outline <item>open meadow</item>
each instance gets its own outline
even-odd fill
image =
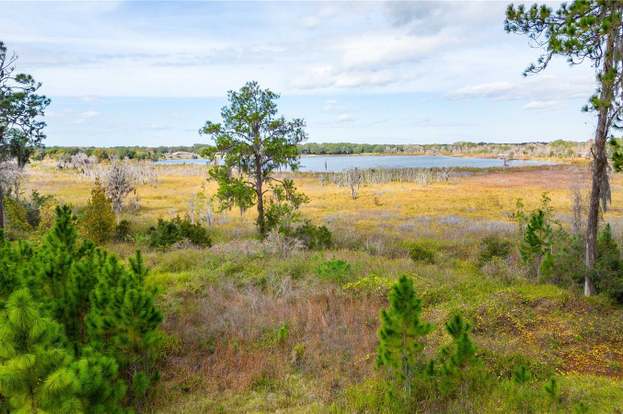
[[[523,267],[517,248],[518,226],[513,217],[518,197],[530,209],[538,207],[543,193],[548,193],[556,218],[564,228],[572,227],[574,188],[586,188],[589,171],[584,164],[454,173],[444,183],[395,182],[362,186],[355,200],[348,188],[324,183],[314,174],[294,174],[295,183],[311,200],[302,207],[302,216],[329,228],[334,240],[331,248],[312,251],[284,245],[277,240],[260,241],[255,234],[252,209],[241,216],[237,209],[220,213],[199,202],[198,193],[207,198],[216,192],[215,184],[207,181],[206,166],[154,166],[156,179],[136,189],[134,209],[122,213],[132,226],[133,241],[109,243],[106,247],[126,258],[137,248],[142,249],[150,270],[147,282],[158,289],[158,301],[163,311],[166,340],[161,361],[160,380],[150,397],[150,410],[163,413],[334,412],[393,412],[383,404],[379,372],[374,366],[380,310],[387,305],[387,291],[402,274],[412,279],[423,304],[423,318],[439,327],[458,311],[473,325],[472,334],[480,360],[494,375],[475,393],[466,389],[449,399],[429,400],[418,408],[424,412],[616,412],[623,404],[623,311],[604,296],[584,298],[578,288],[563,288],[538,280]],[[87,203],[93,181],[72,170],[60,170],[41,162],[27,168],[24,189],[54,195],[58,202],[70,204],[78,216]],[[209,249],[183,246],[162,249],[150,248],[140,236],[160,218],[209,214],[209,231],[214,243]],[[623,177],[612,176],[613,203],[604,220],[611,223],[616,240],[621,240],[623,209]],[[484,263],[480,260],[482,239],[492,235],[514,241],[509,257]],[[430,355],[449,338],[442,330],[435,330],[426,340],[425,354]],[[552,376],[557,379],[561,398],[553,405],[541,388]],[[528,367],[533,379],[518,387],[512,380],[513,371],[518,364]],[[409,255],[413,244],[424,246],[433,255],[427,260],[415,260]],[[342,269],[327,271],[324,264],[340,260],[348,264]]]
[[[623,414],[623,0],[573,0],[532,5],[483,0],[337,1],[2,1],[0,10],[0,414],[508,414]]]

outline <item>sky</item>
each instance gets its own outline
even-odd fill
[[[310,142],[411,143],[450,143],[458,141],[513,142],[590,139],[595,125],[594,115],[580,112],[595,88],[595,70],[587,65],[569,67],[563,58],[555,59],[544,73],[522,77],[523,70],[540,55],[524,36],[508,34],[502,29],[507,1],[319,2],[236,2],[132,1],[14,2],[0,1],[0,39],[18,55],[17,71],[30,73],[43,84],[41,91],[53,100],[47,112],[47,145],[111,146],[120,145],[188,145],[208,142],[197,132],[207,120],[219,121],[227,90],[236,90],[252,79],[282,95],[277,104],[283,116],[305,118]]]

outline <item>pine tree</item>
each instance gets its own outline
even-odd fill
[[[94,414],[118,414],[124,412],[121,403],[126,391],[126,386],[118,377],[118,365],[114,358],[108,357],[88,348],[83,351],[83,357],[76,361],[71,365],[70,369],[77,379],[79,386],[77,394],[83,403],[83,408],[85,413]]]
[[[523,239],[520,246],[520,251],[522,259],[527,263],[532,263],[540,276],[541,263],[544,256],[551,253],[552,244],[553,230],[549,222],[547,212],[542,209],[537,209],[529,216]]]
[[[451,375],[466,367],[475,357],[475,347],[469,336],[470,325],[459,315],[454,315],[446,324],[446,329],[448,333],[452,338],[452,343],[447,347],[442,350],[443,368],[444,372]]]
[[[163,318],[155,303],[155,292],[147,288],[144,283],[147,272],[139,251],[130,261],[130,270],[125,269],[111,256],[91,297],[92,307],[87,317],[88,331],[91,339],[103,353],[114,355],[119,363],[122,377],[130,384],[130,400],[135,404],[140,404],[149,386],[158,376],[154,363],[161,336],[158,328]]]
[[[68,368],[71,361],[71,354],[67,352],[63,345],[64,340],[61,326],[47,318],[41,316],[28,290],[22,289],[13,293],[7,302],[7,308],[0,322],[0,386],[0,392],[10,411],[36,414],[45,412],[50,413],[68,413],[81,412],[81,404],[76,395],[78,387],[76,378]]]
[[[91,413],[116,413],[122,410],[121,402],[139,407],[149,387],[159,376],[154,366],[161,337],[159,329],[162,316],[155,303],[155,292],[145,286],[146,269],[139,252],[126,267],[113,256],[99,249],[90,241],[78,242],[75,220],[68,207],[57,208],[56,223],[36,250],[29,243],[0,241],[0,301],[7,300],[5,316],[0,313],[0,411],[3,404],[13,407],[34,406],[49,413],[83,411]],[[10,345],[20,340],[19,345]]]
[[[67,278],[71,267],[74,261],[78,256],[78,247],[77,239],[78,237],[75,224],[76,219],[68,206],[56,207],[56,220],[54,226],[46,236],[40,252],[42,268],[42,283],[45,287],[46,295],[59,301],[63,297]],[[57,302],[55,306],[60,306]]]
[[[81,222],[86,236],[97,243],[103,243],[110,240],[114,231],[116,218],[111,199],[106,194],[106,192],[99,180],[96,180],[91,192],[91,196],[86,207]]]
[[[416,295],[412,280],[403,275],[392,288],[389,297],[389,307],[381,312],[381,326],[378,333],[379,341],[377,352],[377,365],[386,367],[392,376],[401,382],[407,395],[411,394],[412,383],[419,368],[424,371],[424,365],[421,360],[423,345],[419,340],[432,330],[432,325],[420,320],[422,308],[421,301]]]

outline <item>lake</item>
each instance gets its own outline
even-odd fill
[[[325,171],[336,172],[356,168],[362,169],[385,168],[486,168],[504,167],[504,160],[495,158],[477,158],[442,156],[394,155],[361,155],[345,156],[332,155],[328,156],[302,156],[300,170],[306,172],[321,172]],[[506,163],[511,167],[527,166],[554,165],[552,162],[532,160],[513,160]],[[158,164],[206,164],[209,160],[201,159],[190,159],[188,160],[165,160],[157,161]]]

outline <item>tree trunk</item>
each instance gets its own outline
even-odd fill
[[[265,216],[263,194],[263,180],[261,168],[261,159],[258,155],[256,158],[256,189],[255,189],[257,197],[257,211],[258,215],[257,220],[257,224],[259,231],[260,235],[263,239],[266,235],[266,229]]]
[[[261,237],[264,238],[266,235],[266,229],[265,216],[263,200],[262,191],[262,185],[258,183],[256,191],[258,199],[257,204],[257,213],[258,211],[257,223]]]
[[[601,103],[599,110],[597,127],[592,151],[593,155],[592,166],[592,182],[587,222],[586,245],[586,254],[585,259],[586,271],[584,283],[584,293],[586,297],[596,293],[592,279],[592,273],[597,256],[597,235],[599,222],[600,200],[603,195],[602,180],[607,180],[608,161],[606,151],[606,143],[608,132],[608,122],[613,94],[613,85],[611,81],[607,81],[607,75],[613,67],[614,53],[614,34],[609,34],[607,42],[601,78],[601,88],[600,99]]]
[[[4,201],[4,194],[1,190],[0,192],[0,230],[4,230],[5,226],[5,220]]]

